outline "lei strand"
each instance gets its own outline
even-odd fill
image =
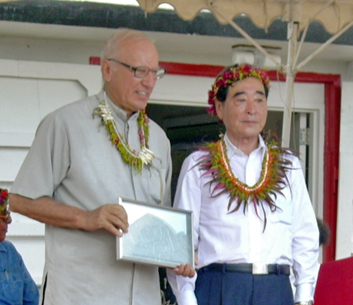
[[[222,137],[222,142],[220,139],[217,143],[217,148],[221,154],[220,162],[224,168],[225,172],[225,177],[230,180],[233,186],[242,191],[247,195],[255,194],[261,192],[265,187],[268,180],[267,176],[270,169],[272,163],[272,159],[270,155],[268,147],[266,146],[265,154],[263,160],[262,165],[262,169],[259,181],[255,185],[251,187],[246,184],[241,182],[240,180],[235,177],[230,167],[228,156],[226,154],[226,150],[225,143]]]
[[[275,199],[278,194],[282,194],[281,190],[285,187],[287,178],[285,171],[289,169],[288,165],[292,164],[289,160],[280,158],[281,153],[288,150],[280,148],[277,142],[273,140],[266,142],[266,148],[262,163],[262,168],[259,180],[255,185],[250,186],[242,182],[234,176],[230,166],[228,157],[226,153],[226,148],[223,137],[216,142],[207,144],[207,149],[208,153],[200,158],[200,169],[205,171],[202,176],[211,175],[211,179],[208,183],[210,187],[212,197],[217,197],[225,192],[229,192],[229,197],[228,208],[229,213],[238,211],[242,205],[244,214],[249,203],[253,203],[257,217],[258,215],[257,207],[260,206],[264,213],[264,231],[265,229],[267,220],[263,203],[267,204],[273,213],[278,208],[271,196],[272,194]],[[231,210],[232,203],[235,202],[235,207]]]
[[[110,136],[110,140],[120,153],[122,158],[125,163],[130,164],[133,168],[139,172],[141,172],[144,165],[148,168],[152,165],[155,154],[150,150],[148,145],[149,133],[149,119],[145,111],[141,110],[137,119],[138,127],[138,131],[140,142],[140,150],[137,154],[135,150],[131,150],[128,144],[124,140],[122,135],[117,131],[117,127],[108,105],[103,101],[101,101],[98,107],[94,109],[93,116],[100,116],[102,121],[100,125],[105,125],[107,131]]]

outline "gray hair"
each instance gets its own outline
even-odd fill
[[[125,28],[119,28],[107,39],[104,45],[103,49],[101,53],[101,62],[105,59],[110,57],[118,50],[121,43],[127,38],[135,40],[149,40],[147,36],[143,33],[139,31],[131,29]]]

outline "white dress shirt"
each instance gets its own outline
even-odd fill
[[[261,207],[257,206],[257,215],[253,203],[249,203],[244,213],[243,205],[237,212],[230,213],[227,209],[229,201],[229,191],[211,199],[210,192],[210,175],[204,175],[197,164],[207,152],[203,151],[198,151],[193,153],[185,159],[180,174],[174,203],[174,207],[193,211],[194,233],[194,245],[198,258],[198,268],[214,263],[227,263],[231,264],[244,263],[287,264],[293,266],[295,277],[296,294],[295,301],[313,300],[313,287],[318,269],[319,237],[317,222],[308,193],[298,158],[292,155],[285,156],[292,161],[292,169],[287,174],[289,184],[282,191],[283,195],[278,194],[275,203],[278,207],[275,212],[271,212],[269,206],[264,202],[264,208],[267,219],[267,224],[264,232],[264,215]],[[232,144],[226,134],[224,138],[231,168],[235,177],[252,187],[259,180],[261,172],[265,146],[263,139],[259,136],[259,146],[248,156]],[[179,305],[185,305],[198,304],[194,293],[196,276],[191,279],[177,276],[168,270],[169,280]],[[235,203],[233,202],[230,210],[234,209]]]

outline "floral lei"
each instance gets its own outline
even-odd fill
[[[8,207],[8,203],[9,195],[7,189],[0,189],[0,214],[2,214],[7,211]]]
[[[266,149],[263,160],[261,174],[259,180],[255,185],[251,187],[244,183],[234,176],[230,166],[223,137],[216,142],[208,143],[206,148],[207,154],[201,157],[200,166],[201,170],[205,170],[203,176],[210,174],[212,178],[208,183],[214,186],[211,192],[211,196],[215,197],[225,192],[229,192],[228,212],[231,213],[239,210],[242,205],[244,214],[249,203],[252,202],[255,208],[256,213],[258,216],[257,207],[260,206],[265,214],[264,227],[265,230],[267,219],[263,204],[267,203],[273,213],[278,208],[270,194],[276,198],[277,194],[282,194],[281,190],[285,187],[287,179],[286,172],[291,164],[291,161],[281,157],[281,153],[290,151],[280,147],[278,141],[274,139],[267,140],[269,133],[263,135],[266,145]],[[233,202],[237,202],[235,208],[230,210]]]
[[[144,165],[148,168],[153,165],[153,160],[156,156],[149,148],[148,144],[149,134],[149,119],[145,111],[141,110],[137,119],[138,125],[138,130],[140,141],[140,145],[141,149],[137,154],[135,150],[131,150],[128,144],[124,140],[122,135],[117,131],[117,127],[108,105],[107,105],[104,100],[100,102],[98,107],[94,109],[93,116],[100,116],[102,121],[100,125],[105,125],[107,131],[110,136],[110,140],[120,153],[122,158],[124,162],[130,165],[139,172],[141,172]]]
[[[258,78],[261,82],[269,87],[270,80],[268,74],[260,68],[256,68],[248,65],[241,65],[236,67],[232,67],[227,71],[221,73],[216,79],[213,85],[211,90],[209,90],[208,94],[209,98],[208,99],[208,104],[212,106],[206,110],[209,114],[216,116],[216,112],[215,105],[216,96],[220,87],[227,87],[233,83],[237,81],[242,80],[249,77],[254,77]]]

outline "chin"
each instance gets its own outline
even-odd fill
[[[136,108],[137,110],[135,111],[141,110],[145,110],[147,106],[147,103],[143,103],[145,104],[140,105],[137,107]]]

